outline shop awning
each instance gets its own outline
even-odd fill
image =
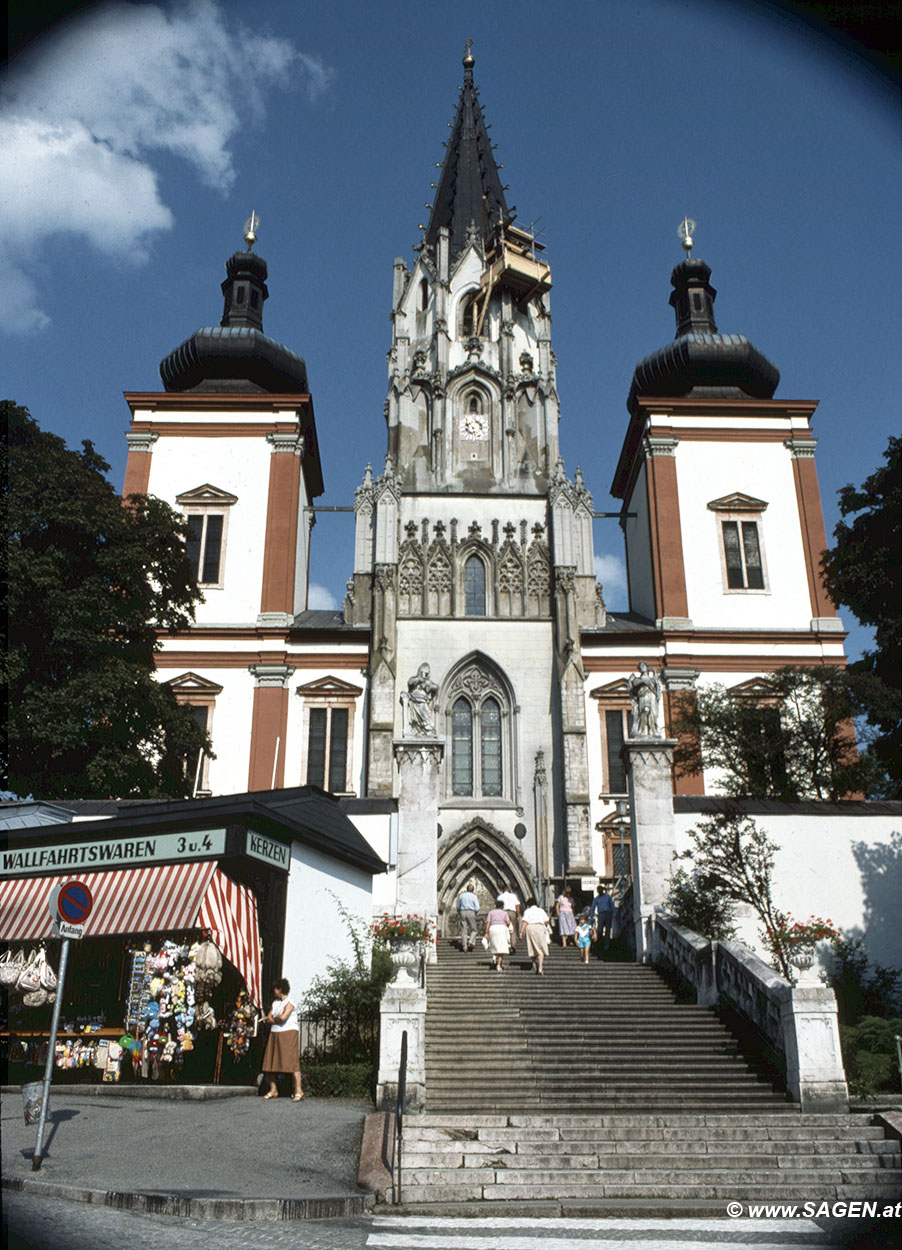
[[[209,929],[215,945],[240,973],[255,1004],[262,1005],[260,944],[256,900],[251,890],[233,882],[211,861],[203,861],[173,865],[78,874],[78,879],[88,885],[93,897],[93,908],[85,924],[85,937],[108,936],[201,928]],[[47,902],[51,891],[64,877],[36,877],[0,880],[0,940],[9,942],[50,939],[52,924]]]

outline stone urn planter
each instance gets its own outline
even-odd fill
[[[818,985],[820,982],[816,968],[816,952],[814,943],[803,942],[794,945],[789,961],[793,967],[798,970],[798,985]]]
[[[392,971],[392,984],[411,985],[416,984],[418,980],[416,973],[419,960],[420,940],[408,938],[391,938],[389,942],[389,949]]]

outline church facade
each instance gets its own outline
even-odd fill
[[[672,700],[714,680],[741,693],[780,665],[843,665],[843,628],[817,574],[825,537],[810,424],[816,404],[774,398],[780,374],[743,336],[717,331],[709,266],[688,254],[671,275],[676,337],[634,369],[621,452],[610,488],[625,540],[630,611],[610,616],[594,574],[593,521],[605,483],[589,485],[560,456],[558,392],[550,313],[551,272],[535,239],[514,222],[493,155],[468,53],[458,107],[431,212],[414,264],[394,263],[384,466],[362,467],[346,598],[341,612],[308,610],[306,600],[312,516],[324,482],[304,361],[262,332],[267,271],[250,238],[227,263],[222,322],[199,330],[161,362],[162,392],[127,394],[132,417],[124,494],[147,491],[183,510],[190,528],[189,553],[205,597],[192,630],[160,638],[159,675],[208,727],[217,756],[196,762],[195,791],[216,794],[311,784],[347,798],[348,813],[384,860],[395,865],[406,833],[397,744],[433,741],[435,821],[417,833],[434,867],[434,907],[441,919],[468,879],[487,900],[503,885],[548,899],[562,884],[629,875],[630,849],[616,805],[628,794],[622,748],[629,731],[629,676],[644,662],[659,682],[661,731],[668,731]],[[673,779],[675,795],[702,796],[717,779],[698,775]],[[392,907],[396,880],[388,875],[378,901]]]

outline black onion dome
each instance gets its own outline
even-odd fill
[[[222,284],[224,310],[220,327],[201,327],[165,357],[159,366],[165,391],[251,393],[308,393],[308,383],[305,362],[299,355],[262,332],[262,307],[268,295],[266,261],[250,251],[236,253],[226,262],[227,278]]]
[[[713,305],[717,292],[709,283],[711,270],[702,260],[690,258],[674,268],[670,279],[674,289],[669,300],[675,311],[677,324],[676,337],[671,343],[643,358],[636,366],[627,404],[632,413],[637,396],[748,398],[767,399],[773,396],[780,379],[779,370],[743,335],[719,333],[713,317]]]

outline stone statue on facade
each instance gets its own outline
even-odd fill
[[[434,710],[434,702],[439,687],[431,680],[429,663],[424,663],[419,666],[416,674],[409,678],[407,691],[402,693],[400,697],[403,711],[403,732],[405,737],[410,736],[435,737],[436,732]]]
[[[632,705],[630,734],[632,738],[650,737],[655,738],[661,737],[660,726],[661,684],[656,674],[645,661],[639,661],[638,672],[631,675],[628,679],[628,683]]]

